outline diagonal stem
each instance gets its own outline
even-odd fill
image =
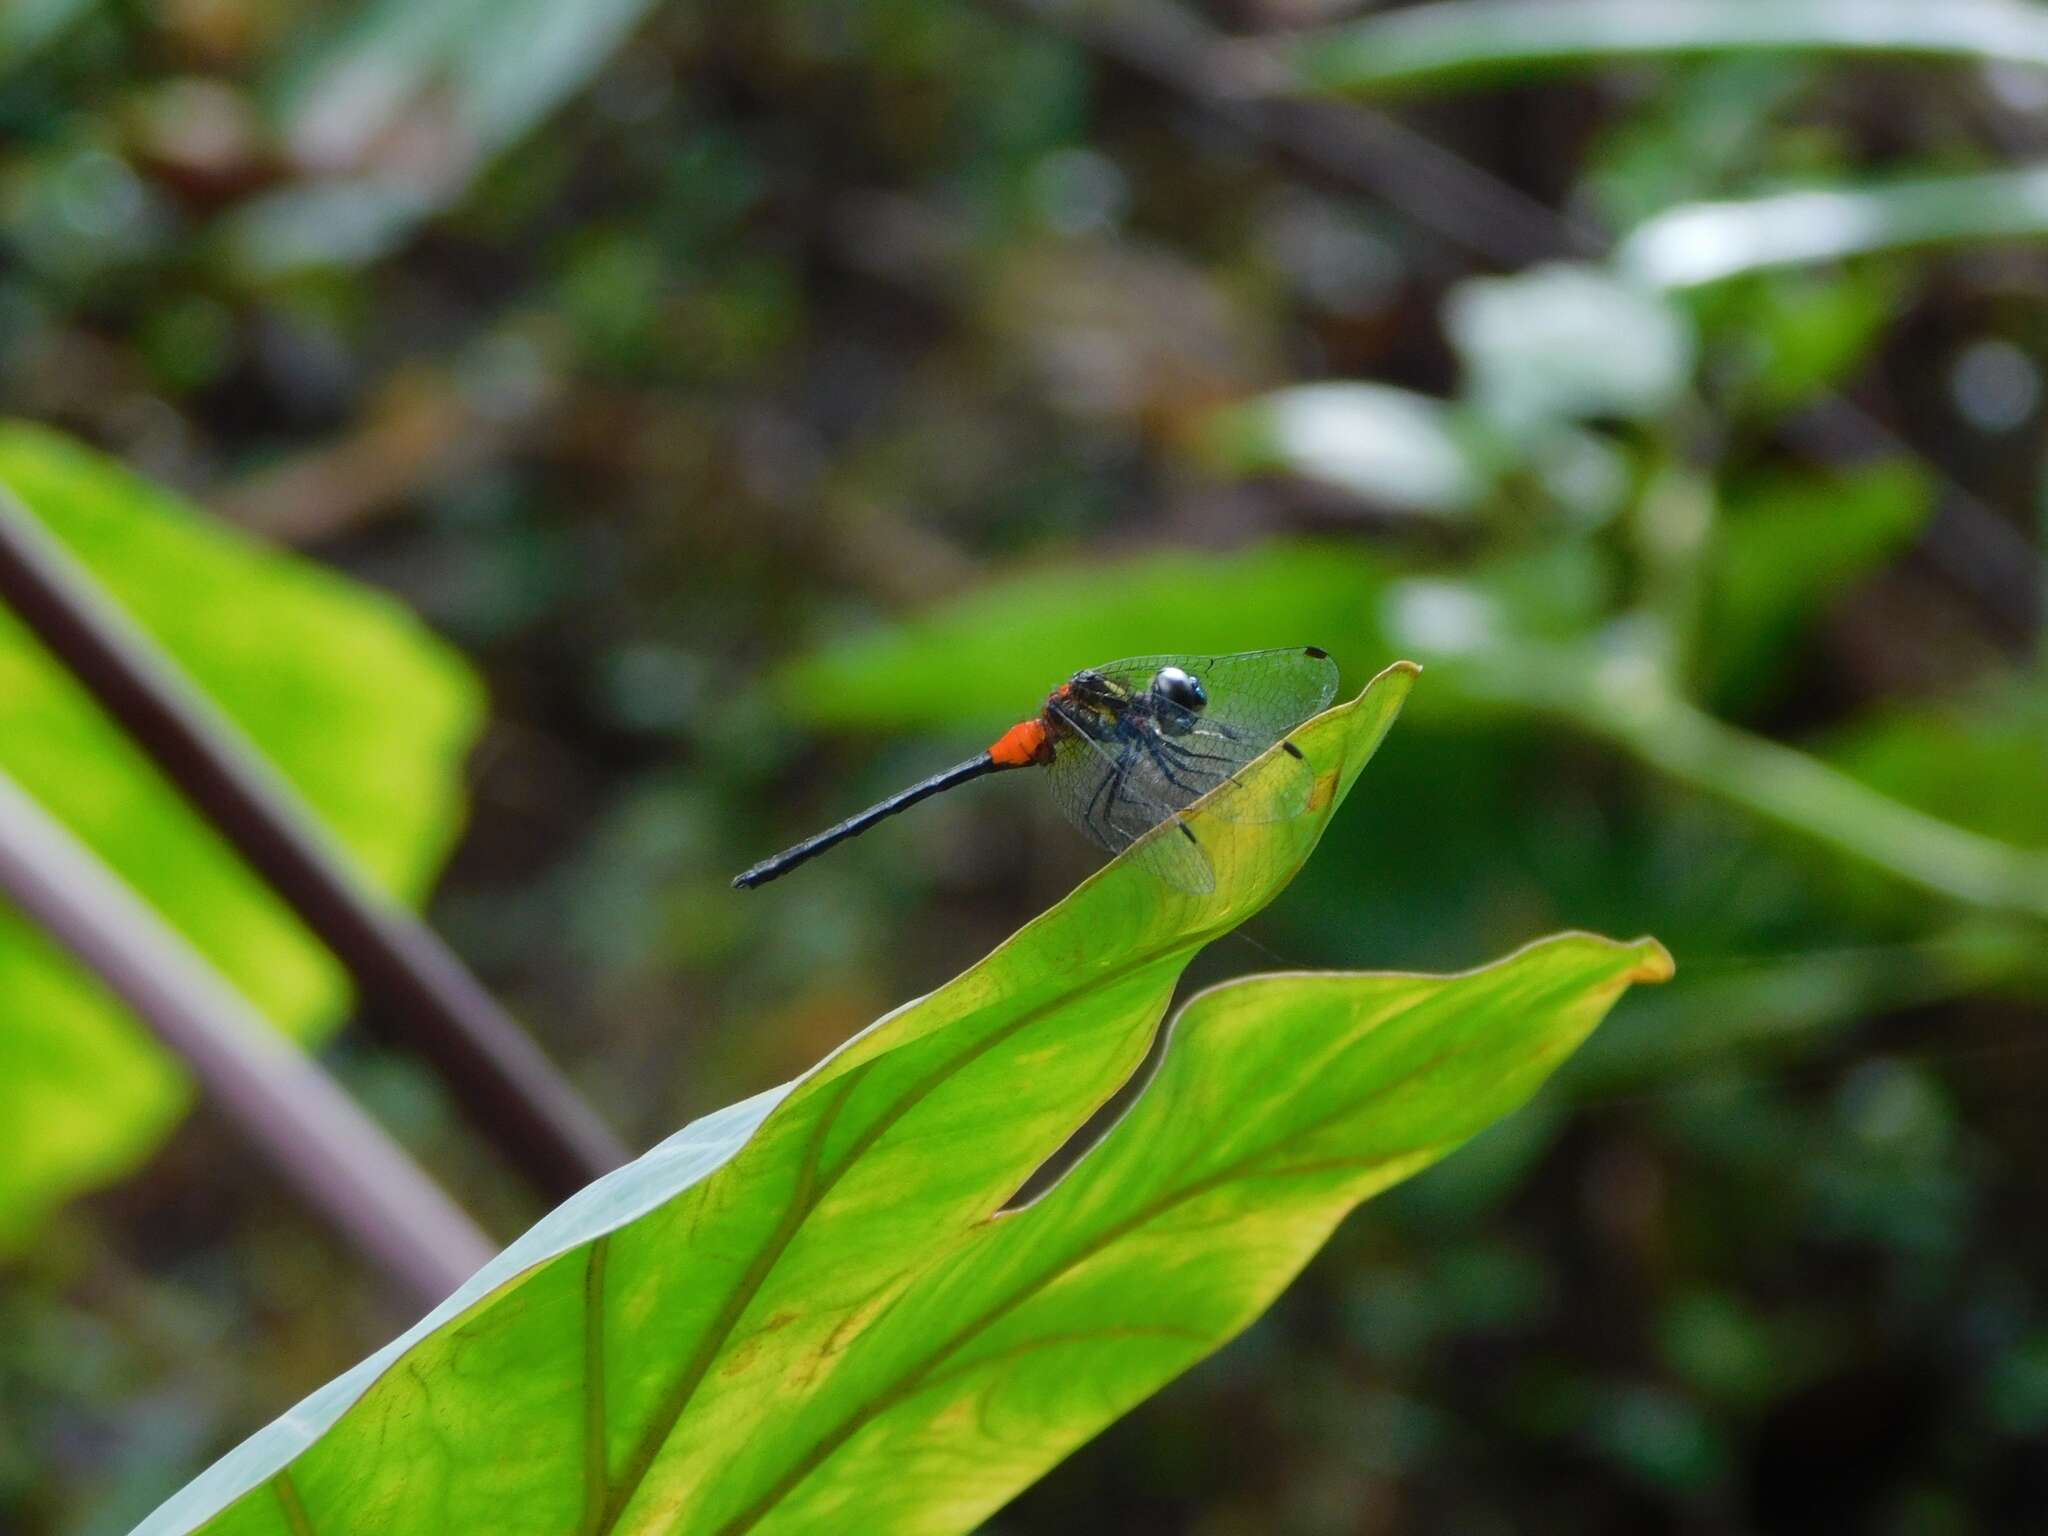
[[[5,486],[0,484],[0,602],[6,603],[349,970],[363,996],[389,1005],[364,1011],[365,1023],[426,1058],[486,1136],[545,1194],[561,1199],[627,1160],[623,1145],[449,949],[413,916],[369,893],[294,792],[141,631],[116,608]]]
[[[20,789],[0,775],[0,891],[129,1005],[191,1069],[222,1112],[284,1178],[424,1307],[438,1303],[489,1258],[495,1247],[429,1176],[306,1055],[271,1028],[188,943]]]

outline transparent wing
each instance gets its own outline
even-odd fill
[[[1325,652],[1312,648],[1293,647],[1213,656],[1164,655],[1123,659],[1091,670],[1139,695],[1145,693],[1159,669],[1176,665],[1201,681],[1210,701],[1200,715],[1198,728],[1243,744],[1257,743],[1244,757],[1248,760],[1327,707],[1335,696],[1338,679],[1336,664]]]
[[[1116,739],[1061,742],[1051,766],[1055,795],[1071,817],[1093,803],[1098,821],[1115,805],[1115,827],[1130,829],[1120,842],[1106,843],[1121,848],[1137,834],[1201,799],[1206,813],[1230,822],[1287,821],[1305,811],[1312,797],[1315,774],[1303,757],[1287,756],[1264,769],[1260,794],[1240,794],[1243,771],[1267,746],[1193,728],[1176,732],[1142,721]],[[1105,841],[1101,828],[1083,826],[1100,841]]]
[[[1198,895],[1208,894],[1216,888],[1213,865],[1200,845],[1198,835],[1189,823],[1177,816],[1170,821],[1162,823],[1133,848],[1129,857],[1174,888]]]
[[[1301,647],[1215,656],[1157,656],[1125,659],[1093,670],[1147,704],[1133,715],[1152,724],[1154,737],[1129,774],[1140,797],[1177,808],[1238,781],[1240,770],[1330,703],[1337,686],[1337,667],[1325,653]],[[1276,763],[1268,772],[1267,793],[1256,797],[1221,793],[1204,808],[1221,819],[1252,822],[1288,820],[1306,810],[1314,789],[1314,770],[1297,755],[1290,765]],[[1177,666],[1202,682],[1209,703],[1197,713],[1149,696],[1151,679],[1166,666]]]
[[[1110,684],[1111,703],[1048,705],[1070,729],[1057,743],[1049,774],[1055,802],[1084,833],[1113,853],[1136,847],[1132,856],[1181,890],[1213,890],[1214,875],[1197,828],[1179,813],[1205,796],[1204,811],[1230,821],[1287,820],[1307,809],[1314,786],[1314,770],[1296,751],[1277,759],[1263,774],[1263,794],[1240,794],[1242,770],[1296,727],[1328,705],[1336,690],[1336,667],[1322,651],[1292,648],[1218,656],[1167,655],[1126,659],[1089,670]],[[1152,694],[1151,679],[1166,666],[1177,666],[1202,682],[1208,703],[1195,712]]]
[[[1214,873],[1193,825],[1180,816],[1178,804],[1159,795],[1157,781],[1142,770],[1147,755],[1137,739],[1099,738],[1085,732],[1061,741],[1048,774],[1054,799],[1064,815],[1094,841],[1113,854],[1138,845],[1132,857],[1175,888],[1199,894],[1214,889]]]

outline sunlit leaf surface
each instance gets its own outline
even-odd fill
[[[1464,976],[1300,975],[1254,978],[1209,992],[1184,1010],[1156,1080],[1097,1149],[1033,1205],[995,1215],[1142,1060],[1188,958],[1269,901],[1294,874],[1393,719],[1414,674],[1405,664],[1294,736],[1319,778],[1312,810],[1280,823],[1208,823],[1220,881],[1205,897],[1176,892],[1120,859],[955,981],[884,1018],[801,1079],[706,1119],[564,1205],[416,1329],[228,1456],[144,1525],[144,1531],[964,1531],[1116,1415],[1246,1326],[1353,1204],[1422,1167],[1524,1099],[1632,981],[1662,978],[1669,964],[1659,947],[1566,935]],[[1272,757],[1252,768],[1244,794],[1273,793]]]
[[[481,696],[468,669],[396,605],[295,558],[262,550],[100,457],[40,428],[0,425],[0,478],[271,760],[384,890],[415,898],[439,864],[461,819],[460,764],[480,718]],[[301,1038],[314,1038],[337,1021],[348,994],[337,967],[9,614],[0,611],[0,769],[20,783],[160,910],[276,1024]],[[146,1033],[40,936],[10,914],[0,914],[0,1246],[19,1241],[52,1206],[129,1171],[152,1150],[188,1102],[188,1080]]]
[[[322,179],[255,197],[227,221],[228,245],[245,276],[271,277],[303,267],[368,262],[399,247],[420,222],[456,199],[490,158],[521,138],[588,82],[648,11],[650,0],[587,0],[565,5],[543,0],[377,0],[341,10],[333,24],[280,74],[271,105],[299,162]]]
[[[480,156],[501,148],[527,130],[587,79],[646,10],[650,0],[591,0],[570,7],[523,0],[379,0],[350,10],[327,40],[286,76],[278,103],[294,134],[332,155],[338,137],[352,150],[390,131],[398,117],[437,90],[465,149]]]

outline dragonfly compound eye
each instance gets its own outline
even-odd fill
[[[1207,695],[1200,681],[1178,666],[1168,666],[1159,670],[1152,680],[1151,691],[1160,699],[1190,713],[1198,712],[1207,704]]]

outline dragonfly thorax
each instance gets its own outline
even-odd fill
[[[1055,727],[1080,728],[1090,735],[1112,728],[1117,720],[1129,714],[1134,700],[1133,691],[1091,669],[1075,674],[1049,697],[1046,712],[1048,719]]]

